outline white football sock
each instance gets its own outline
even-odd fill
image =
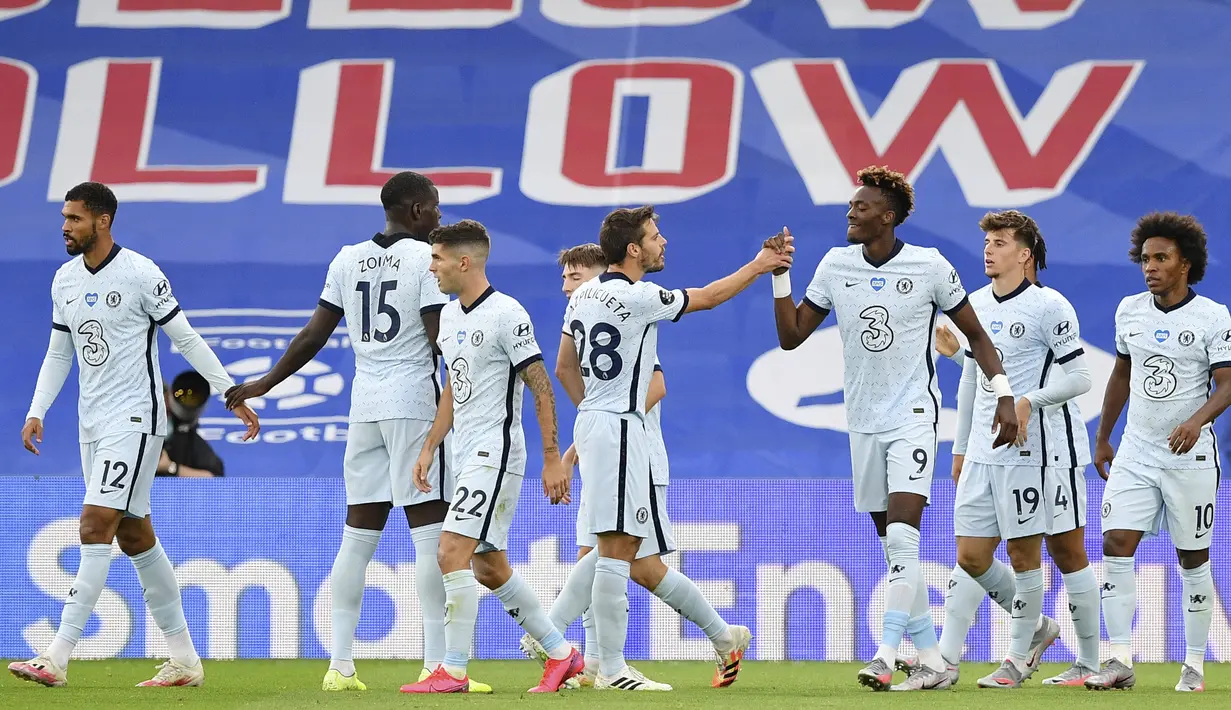
[[[886,610],[884,616],[881,645],[875,657],[882,659],[892,668],[895,664],[898,649],[910,618],[910,610],[914,603],[915,591],[919,577],[919,557],[920,535],[917,529],[904,523],[895,522],[887,526],[886,545],[888,552],[889,575],[885,594]]]
[[[353,676],[355,672],[352,655],[353,642],[360,615],[366,580],[366,569],[375,552],[381,536],[381,531],[355,528],[346,525],[343,531],[341,544],[332,568],[330,578],[332,598],[332,633],[330,669],[336,670],[346,676]]]
[[[945,621],[939,641],[939,649],[946,663],[957,665],[961,662],[965,642],[986,592],[980,584],[959,566],[955,566],[950,577],[945,603]]]
[[[187,667],[195,667],[200,660],[190,636],[183,609],[180,592],[173,568],[160,542],[157,538],[152,548],[130,558],[137,572],[147,605],[156,624],[162,632],[167,641],[170,658]]]
[[[81,544],[80,549],[80,561],[79,568],[63,608],[61,621],[56,635],[47,652],[48,657],[62,669],[67,668],[72,651],[82,635],[107,579],[110,567],[112,546],[108,544]]]
[[[692,622],[702,630],[720,652],[727,653],[733,650],[731,635],[727,624],[690,579],[675,569],[668,568],[667,572],[653,591],[655,595],[682,616]]]
[[[410,530],[415,548],[415,562],[416,588],[419,598],[423,623],[424,646],[423,653],[424,667],[432,671],[443,663],[445,652],[444,627],[445,605],[445,589],[437,558],[442,522],[417,527]]]
[[[984,574],[974,578],[985,591],[989,597],[1006,611],[1012,614],[1012,603],[1016,593],[1015,588],[1015,579],[1012,569],[999,560],[993,559],[991,566]]]
[[[1184,598],[1184,628],[1186,644],[1186,652],[1185,663],[1203,675],[1203,664],[1205,659],[1212,616],[1215,590],[1209,561],[1193,569],[1181,569]]]
[[[1013,601],[1013,609],[1011,613],[1011,640],[1008,654],[1009,658],[1017,667],[1019,671],[1025,671],[1033,637],[1041,614],[1044,591],[1043,574],[1041,568],[1015,573],[1016,592]]]
[[[560,631],[555,627],[542,608],[536,595],[517,572],[513,572],[509,580],[504,584],[492,591],[500,599],[509,615],[528,633],[541,643],[551,659],[560,660],[567,659],[573,650]]]
[[[446,652],[443,667],[456,679],[465,678],[479,606],[477,583],[471,569],[465,569],[443,575],[446,598],[445,630]]]
[[[1098,660],[1099,652],[1100,612],[1097,579],[1092,566],[1088,566],[1079,571],[1063,575],[1063,581],[1068,595],[1070,612],[1078,640],[1077,663],[1084,668],[1097,670],[1099,666]]]
[[[550,610],[549,617],[554,626],[563,634],[580,617],[591,607],[591,599],[594,583],[595,567],[598,560],[597,550],[592,550],[575,564]],[[589,645],[587,640],[587,650]]]
[[[596,621],[596,632],[599,650],[600,674],[606,677],[612,677],[622,672],[626,664],[623,652],[627,636],[629,610],[628,595],[628,582],[630,575],[630,563],[612,558],[601,557],[597,561],[593,589],[593,611]]]
[[[1132,557],[1105,557],[1103,558],[1104,566],[1104,580],[1101,599],[1104,624],[1111,647],[1112,656],[1131,668],[1133,664],[1132,637],[1132,627],[1136,609],[1136,586],[1134,561]]]
[[[918,651],[918,658],[922,664],[934,670],[943,672],[947,667],[940,651],[932,617],[929,586],[924,578],[921,566],[915,589],[915,597],[907,627],[907,631]]]
[[[587,668],[597,669],[599,662],[599,656],[596,629],[596,625],[592,608],[588,607],[582,617],[585,639],[584,654],[585,664]]]

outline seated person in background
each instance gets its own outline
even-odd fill
[[[197,432],[199,417],[209,400],[210,386],[203,376],[192,370],[188,370],[177,375],[170,386],[165,388],[165,398],[172,430],[166,439],[156,472],[157,476],[200,477],[224,476],[224,464],[209,444]]]

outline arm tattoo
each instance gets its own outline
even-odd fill
[[[520,377],[534,395],[537,413],[544,440],[544,450],[558,450],[558,428],[555,410],[554,390],[543,363],[539,361],[531,364],[521,371]]]

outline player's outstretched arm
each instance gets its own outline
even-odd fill
[[[774,314],[777,334],[780,347],[785,350],[792,350],[800,346],[821,324],[828,315],[829,310],[806,297],[796,304],[792,295],[789,268],[778,268],[773,271]],[[781,234],[766,241],[764,247],[782,248],[792,244],[794,240],[785,226]],[[821,270],[818,266],[818,275],[814,282],[823,280],[820,276]]]
[[[171,339],[181,354],[196,371],[203,376],[215,391],[225,393],[234,387],[234,382],[212,350],[192,327],[184,313],[180,311],[169,320],[161,324],[161,328]],[[243,440],[247,441],[256,437],[259,432],[259,420],[254,411],[242,405],[231,409],[234,413],[248,428]]]
[[[1215,388],[1204,405],[1186,421],[1175,428],[1168,438],[1171,451],[1178,455],[1187,454],[1198,441],[1201,429],[1206,425],[1211,423],[1231,405],[1231,363],[1225,363],[1212,372]]]
[[[431,492],[432,488],[428,476],[437,450],[453,425],[454,411],[454,396],[452,391],[448,368],[447,367],[442,395],[439,399],[436,415],[426,437],[413,470],[413,481],[416,487],[424,493]]]
[[[579,405],[584,398],[585,387],[575,343],[572,334],[564,333],[561,338],[555,371],[557,378],[575,406]]]
[[[1110,436],[1128,400],[1130,391],[1131,363],[1130,357],[1117,352],[1117,359],[1106,386],[1099,423],[1097,430],[1094,457],[1094,464],[1101,477],[1106,480],[1108,476],[1108,466],[1114,458],[1114,450],[1110,443]]]
[[[226,407],[231,409],[241,404],[247,399],[264,396],[273,388],[307,364],[326,344],[342,318],[342,313],[318,305],[310,320],[291,342],[287,349],[269,372],[261,378],[233,387],[226,391]]]
[[[687,313],[711,309],[729,300],[744,290],[762,275],[781,268],[789,268],[793,259],[794,246],[787,240],[778,248],[766,245],[760,251],[753,260],[735,272],[704,287],[687,289],[688,300],[682,313]]]
[[[35,391],[22,433],[23,444],[27,450],[37,455],[40,453],[36,445],[42,442],[43,427],[42,421],[61,389],[71,369],[74,352],[74,347],[67,327],[55,325],[50,336],[49,345],[37,379]]]
[[[535,409],[542,437],[544,466],[543,471],[544,492],[553,504],[569,502],[570,474],[563,464],[560,455],[558,441],[558,426],[555,405],[554,390],[541,358],[521,369],[519,375],[534,397]]]
[[[991,431],[998,433],[993,445],[993,449],[1017,441],[1019,424],[1015,407],[1015,399],[999,357],[991,340],[987,335],[978,319],[977,315],[968,302],[964,302],[948,316],[966,336],[975,360],[987,377],[998,399]]]

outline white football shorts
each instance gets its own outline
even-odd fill
[[[651,490],[651,518],[652,528],[650,536],[643,539],[635,559],[665,555],[677,551],[672,523],[668,515],[666,501],[667,485],[654,485]],[[579,507],[576,528],[577,547],[596,548],[598,539],[596,534],[589,532],[584,493]]]
[[[80,445],[83,472],[86,488],[84,504],[124,511],[125,517],[144,518],[150,514],[150,496],[165,437],[133,432],[123,432],[106,436]]]
[[[375,422],[354,422],[349,425],[343,463],[347,505],[387,502],[400,507],[453,499],[453,473],[448,450],[449,436],[439,448],[429,474],[432,490],[427,493],[420,492],[413,484],[413,468],[433,422],[410,419],[394,419]]]
[[[618,532],[645,539],[653,535],[651,492],[652,487],[648,453],[648,439],[642,420],[634,415],[582,410],[575,419],[574,440],[577,451],[582,480],[582,496],[588,533]]]
[[[1007,466],[979,463],[967,459],[964,463],[956,489],[954,509],[954,533],[960,537],[999,538],[1009,540],[1047,534],[1051,520],[1045,499],[1048,489],[1043,468],[1039,466]]]
[[[1112,463],[1102,502],[1102,532],[1120,529],[1140,531],[1156,536],[1165,525],[1175,547],[1180,550],[1209,549],[1215,514],[1219,473],[1216,468],[1196,469],[1163,469],[1117,457]]]
[[[936,444],[935,426],[928,422],[914,422],[885,432],[871,433],[850,432],[849,436],[853,476],[855,509],[859,512],[885,512],[888,508],[889,493],[914,493],[929,499],[933,475]]]
[[[1050,527],[1048,531],[1048,535],[1058,535],[1085,527],[1087,504],[1086,480],[1083,467],[1046,467],[1045,478],[1048,487],[1045,501],[1049,508]]]
[[[507,549],[509,532],[517,507],[524,476],[519,472],[503,471],[497,467],[469,464],[463,466],[458,472],[451,506],[443,525],[443,530],[479,541],[475,554],[482,554]]]

